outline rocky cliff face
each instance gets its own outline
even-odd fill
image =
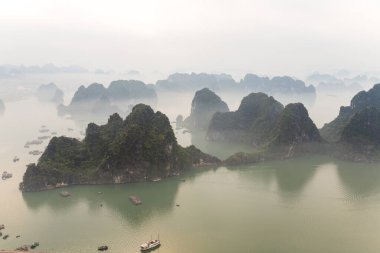
[[[291,157],[297,154],[305,152],[318,151],[323,140],[316,126],[309,116],[306,108],[300,103],[295,103],[293,104],[288,104],[281,113],[275,127],[267,141],[268,153],[277,154],[284,157]]]
[[[212,91],[205,87],[204,89],[197,91],[192,101],[191,113],[189,117],[184,120],[183,125],[190,129],[194,129],[207,130],[211,119],[213,115],[217,112],[228,112],[229,109],[226,103],[218,96]]]
[[[373,107],[379,109],[380,109],[380,84],[375,84],[373,88],[367,91],[362,91],[357,94],[353,97],[351,101],[350,106],[341,107],[339,114],[333,121],[329,123],[324,125],[320,132],[321,132],[322,137],[328,141],[333,142],[338,142],[341,138],[342,132],[345,127],[349,122],[355,113],[357,113],[367,108]]]
[[[74,95],[70,104],[67,106],[60,105],[58,109],[60,114],[70,113],[71,114],[102,114],[108,115],[115,112],[121,113],[123,108],[128,108],[128,105],[140,103],[144,102],[149,103],[156,103],[157,95],[152,85],[147,85],[141,81],[129,80],[112,81],[108,88],[104,87],[102,84],[94,83],[87,87],[81,86]]]
[[[59,183],[70,184],[123,183],[137,181],[149,180],[155,177],[166,177],[192,166],[202,164],[215,164],[221,162],[216,158],[205,154],[194,147],[184,148],[178,145],[169,121],[165,115],[159,112],[155,112],[147,105],[140,104],[134,107],[130,115],[124,120],[117,114],[112,115],[109,119],[107,124],[101,126],[91,123],[87,127],[85,139],[81,142],[75,139],[64,137],[53,137],[39,160],[38,164],[29,165],[19,188],[24,191],[33,191],[42,190],[54,187]]]
[[[171,75],[165,80],[161,80],[157,81],[156,86],[158,91],[192,92],[204,88],[208,88],[215,91],[245,92],[262,92],[273,95],[286,94],[286,95],[307,94],[315,95],[315,89],[313,85],[307,86],[303,81],[292,78],[288,76],[279,76],[271,78],[260,76],[253,74],[248,74],[240,81],[235,81],[231,75],[226,74],[214,75],[216,74],[198,73],[193,73],[189,74],[183,73],[176,73]]]
[[[207,138],[212,141],[224,141],[245,142],[253,145],[254,146],[260,145],[269,135],[275,124],[280,114],[283,109],[283,105],[277,101],[272,97],[270,97],[263,93],[252,93],[243,99],[237,111],[233,112],[215,113],[212,119],[211,119],[207,134]]]
[[[353,114],[349,121],[342,130],[340,141],[336,144],[335,156],[336,156],[345,160],[356,161],[380,161],[380,110],[374,107],[370,107]]]
[[[343,129],[341,138],[341,142],[345,142],[355,144],[363,144],[376,145],[380,144],[380,109],[373,107],[369,107],[371,108],[366,108],[357,113],[353,115],[347,125]]]
[[[50,83],[48,84],[44,84],[39,87],[36,92],[36,94],[35,94],[39,101],[44,102],[48,102],[53,103],[58,105],[63,103],[63,98],[64,94],[62,90],[57,87],[54,83]]]
[[[288,104],[281,113],[275,128],[274,129],[270,138],[270,141],[273,145],[280,144],[290,145],[299,143],[312,142],[321,142],[322,139],[316,126],[309,116],[306,108],[300,103],[296,103],[292,104]]]

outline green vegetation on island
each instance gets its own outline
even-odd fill
[[[154,112],[150,106],[140,104],[135,106],[124,121],[117,113],[110,116],[107,124],[101,126],[91,123],[87,126],[86,135],[83,141],[66,137],[53,137],[37,164],[29,164],[20,187],[21,191],[37,191],[56,187],[61,185],[88,184],[123,183],[150,180],[159,177],[167,177],[178,173],[192,166],[212,165],[221,162],[218,158],[205,154],[193,146],[185,148],[178,145],[168,118],[160,112]]]
[[[239,109],[233,112],[215,113],[211,120],[207,133],[208,140],[213,141],[228,141],[248,143],[253,146],[260,146],[266,138],[268,138],[283,108],[282,104],[271,97],[263,93],[252,93],[242,99]]]
[[[331,122],[324,125],[320,131],[323,138],[330,142],[339,142],[341,138],[342,133],[344,129],[354,115],[367,108],[373,107],[379,109],[380,109],[380,84],[375,84],[370,90],[366,91],[361,91],[354,96],[351,101],[350,106],[342,106],[340,109],[339,115]]]

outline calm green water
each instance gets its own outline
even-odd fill
[[[267,162],[251,166],[193,170],[182,176],[186,181],[173,178],[156,183],[143,183],[123,185],[69,187],[72,197],[62,199],[57,190],[23,194],[17,190],[27,163],[36,161],[36,157],[28,155],[28,150],[23,148],[24,142],[40,136],[38,130],[43,123],[60,134],[79,137],[80,128],[73,122],[66,119],[54,118],[55,109],[40,106],[37,113],[20,112],[31,106],[36,107],[35,100],[10,103],[5,114],[0,120],[0,173],[4,170],[14,173],[14,178],[0,182],[0,224],[4,223],[7,227],[3,234],[10,233],[10,238],[0,241],[0,249],[13,249],[20,245],[40,242],[40,252],[97,252],[97,247],[104,244],[110,247],[109,252],[137,252],[140,244],[159,234],[163,245],[157,252],[169,253],[184,252],[205,252],[209,253],[238,252],[380,252],[380,165],[347,163],[316,156],[293,160]],[[133,206],[128,199],[130,195],[139,195],[144,203],[140,206]],[[12,162],[14,155],[18,155],[21,159],[17,164]],[[178,137],[183,142],[190,140],[188,135]],[[75,129],[71,132],[67,131],[68,126]]]

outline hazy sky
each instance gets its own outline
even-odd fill
[[[304,75],[315,70],[328,71],[344,68],[359,71],[377,71],[380,54],[380,1],[370,0],[274,0],[270,1],[240,0],[133,0],[1,0],[0,5],[0,64],[38,64],[53,63],[59,65],[78,64],[91,69],[100,68],[121,71],[132,69],[167,73],[177,71],[234,72],[252,72],[271,75],[277,74]]]

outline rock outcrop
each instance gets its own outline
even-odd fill
[[[229,108],[225,102],[221,100],[221,98],[212,91],[205,87],[204,89],[197,91],[192,101],[191,112],[190,117],[186,118],[183,124],[186,128],[192,129],[207,130],[211,119],[216,112],[228,112]]]
[[[57,87],[54,83],[50,83],[48,84],[44,84],[40,86],[37,90],[35,94],[39,101],[43,102],[47,102],[52,103],[58,105],[63,103],[64,94],[62,90]]]
[[[380,109],[380,84],[375,84],[373,88],[367,91],[362,91],[357,94],[353,97],[351,101],[350,106],[342,106],[340,109],[339,115],[331,122],[324,125],[320,132],[323,138],[331,142],[338,142],[341,138],[342,133],[344,128],[349,122],[354,115],[354,114],[359,112],[367,108],[373,107],[379,109]]]
[[[29,164],[19,188],[23,191],[35,191],[48,189],[63,185],[85,184],[120,183],[150,180],[156,177],[167,177],[192,166],[200,166],[220,163],[219,159],[204,153],[192,146],[185,148],[178,145],[168,118],[160,112],[154,112],[151,107],[141,104],[135,106],[124,121],[117,113],[110,116],[107,124],[99,126],[91,122],[87,128],[85,137],[83,141],[66,137],[53,137],[37,164]]]
[[[259,146],[267,138],[268,138],[280,114],[283,109],[283,105],[271,97],[263,93],[252,93],[245,97],[244,97],[237,111],[220,113],[215,113],[211,120],[207,133],[207,138],[212,141],[224,141],[243,142],[248,143],[254,146]]]
[[[141,103],[145,103],[152,104],[156,103],[157,95],[153,86],[151,85],[147,85],[141,81],[129,80],[112,81],[108,88],[104,87],[102,84],[94,83],[87,87],[83,86],[80,86],[72,98],[71,103],[67,106],[61,105],[57,108],[60,114],[66,114],[66,113],[74,115],[79,114],[102,114],[109,115],[109,113],[120,113],[128,109],[130,105]]]

